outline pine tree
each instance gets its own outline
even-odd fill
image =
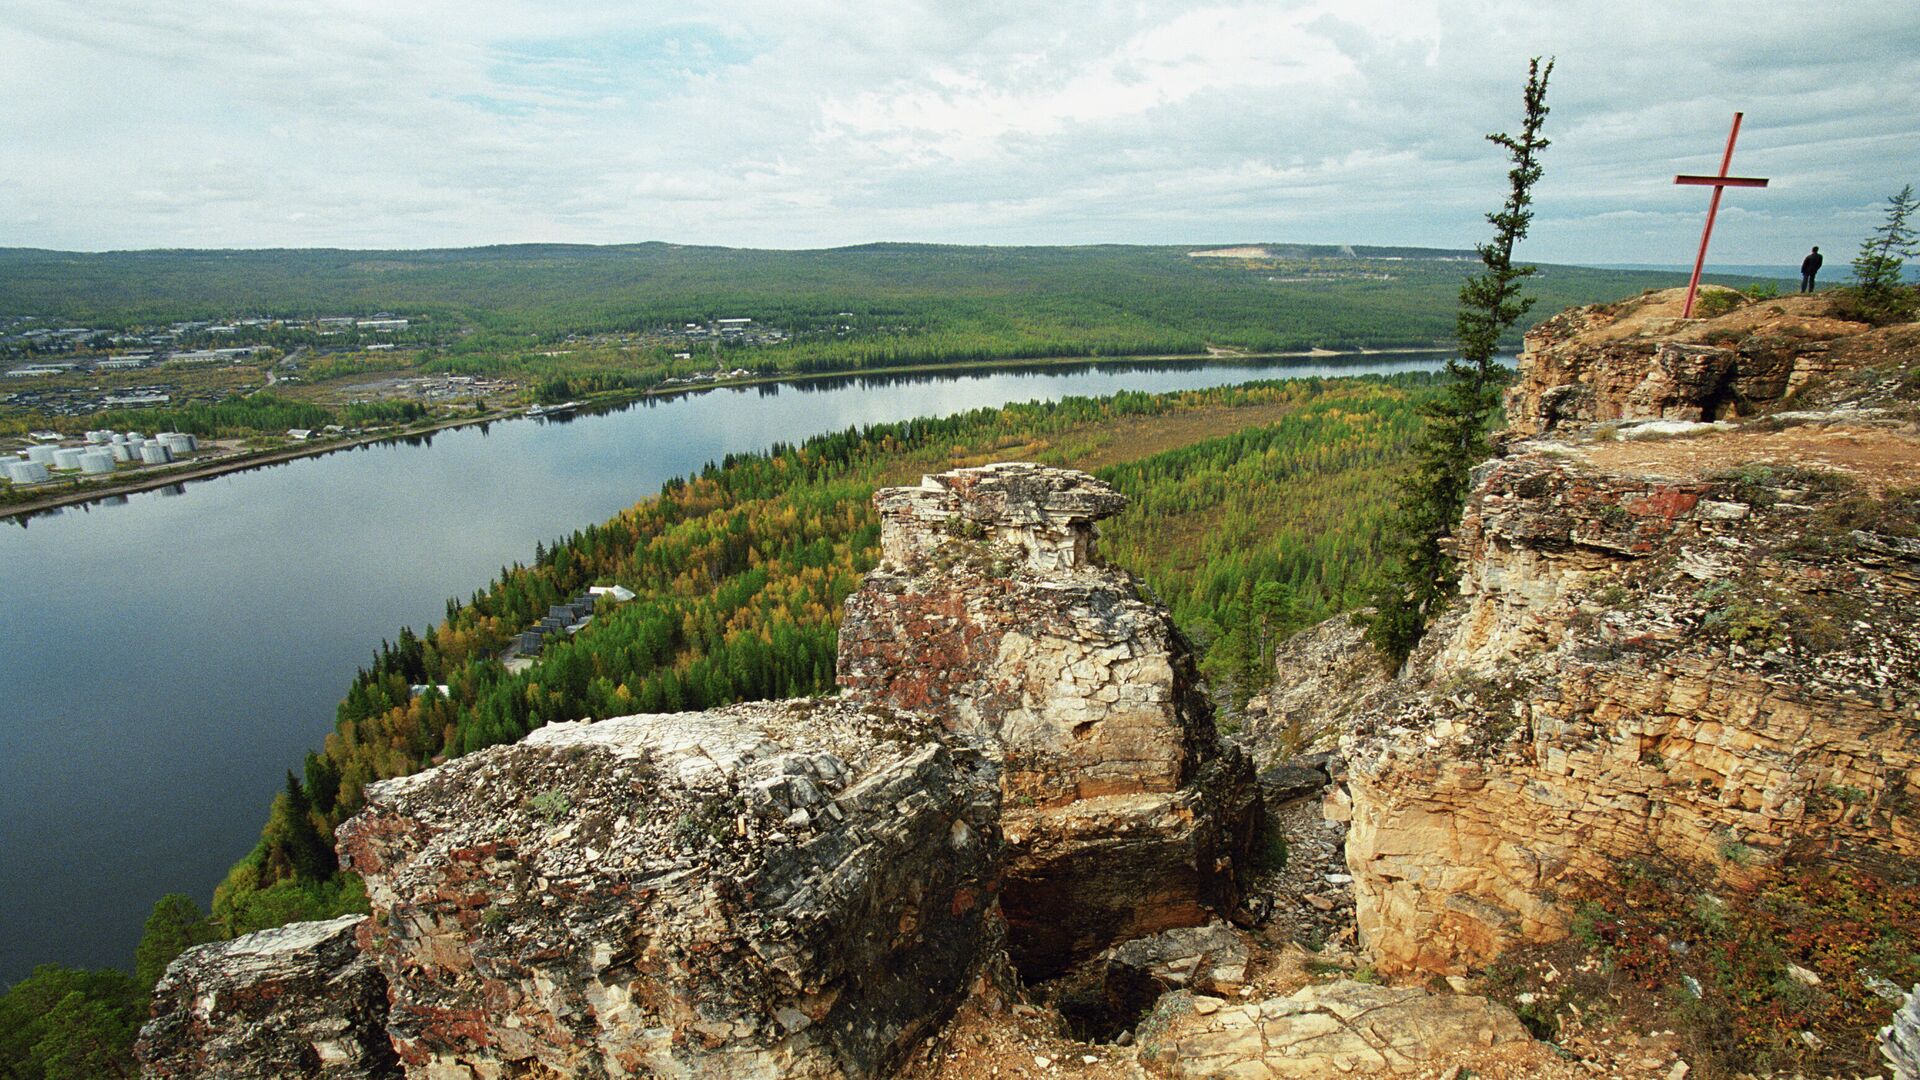
[[[1864,240],[1859,253],[1852,263],[1856,294],[1863,313],[1877,321],[1901,316],[1901,283],[1904,260],[1920,255],[1915,228],[1908,223],[1920,204],[1910,183],[1889,198],[1885,222]]]
[[[217,939],[219,931],[200,910],[192,898],[184,894],[172,893],[162,897],[155,905],[145,924],[143,934],[135,953],[135,978],[142,987],[151,988],[159,979],[169,964],[189,947]]]
[[[1486,269],[1463,286],[1456,328],[1462,356],[1447,363],[1449,381],[1440,398],[1423,410],[1426,421],[1410,475],[1402,482],[1395,524],[1398,558],[1376,600],[1366,635],[1389,668],[1398,670],[1457,584],[1457,569],[1444,544],[1465,503],[1472,467],[1489,454],[1488,426],[1497,413],[1506,372],[1494,362],[1499,338],[1530,309],[1533,299],[1520,296],[1523,280],[1536,269],[1512,263],[1515,244],[1526,236],[1531,217],[1531,189],[1543,173],[1537,157],[1550,143],[1540,135],[1548,111],[1544,98],[1554,61],[1531,60],[1524,95],[1525,116],[1520,136],[1493,133],[1485,137],[1510,152],[1509,195],[1501,209],[1486,216],[1495,229],[1494,240],[1476,249]]]

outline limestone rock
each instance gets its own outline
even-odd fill
[[[384,1030],[387,1008],[385,978],[357,949],[354,936],[364,917],[348,916],[329,921],[297,924],[189,948],[171,964],[155,989],[153,1018],[143,1028],[134,1052],[149,1080],[216,1076],[232,1080],[283,1080],[289,1078],[323,1078],[327,1080],[382,1080],[403,1075]]]
[[[516,1076],[864,1077],[882,1075],[949,1013],[1000,936],[992,898],[1000,845],[995,767],[973,750],[888,709],[803,701],[545,726],[517,744],[474,753],[418,775],[370,786],[367,807],[340,830],[344,862],[365,878],[375,914],[362,945],[392,982],[390,1033],[410,1075],[438,1078]]]
[[[1222,996],[1237,992],[1246,983],[1249,952],[1239,933],[1226,923],[1215,922],[1205,926],[1178,928],[1118,945],[1107,954],[1105,983],[1110,998],[1138,1003],[1132,1012],[1141,1014],[1164,992],[1183,989]]]
[[[1574,308],[1547,319],[1529,332],[1518,365],[1519,376],[1506,398],[1511,435],[1524,437],[1611,422],[1654,420],[1709,421],[1756,415],[1796,390],[1833,372],[1826,342],[1865,327],[1830,316],[1830,300],[1798,297],[1740,309],[1716,319],[1678,320],[1681,290],[1667,290],[1613,304]]]
[[[1258,763],[1264,767],[1304,764],[1297,759],[1331,751],[1352,723],[1388,686],[1388,675],[1373,649],[1364,640],[1364,626],[1351,614],[1343,614],[1302,630],[1283,640],[1275,651],[1275,669],[1279,676],[1266,697],[1266,709],[1250,717],[1243,738]]]
[[[1916,986],[1906,998],[1904,1005],[1896,1012],[1889,1026],[1880,1033],[1881,1053],[1891,1068],[1894,1080],[1920,1080],[1920,986]]]
[[[1831,445],[1855,448],[1879,470],[1856,482],[1782,463],[1753,466],[1742,448],[1768,429],[1742,425],[1692,443],[1682,438],[1621,454],[1615,441],[1521,442],[1480,468],[1451,545],[1461,567],[1460,596],[1395,682],[1362,700],[1343,739],[1344,787],[1327,800],[1330,812],[1351,820],[1346,845],[1361,939],[1382,972],[1465,973],[1513,943],[1552,940],[1566,932],[1570,900],[1606,886],[1620,860],[1660,855],[1740,883],[1771,873],[1792,850],[1863,861],[1920,855],[1920,828],[1905,807],[1920,779],[1920,543],[1912,542],[1914,506],[1886,493],[1920,482],[1920,460],[1876,448],[1867,430],[1831,434]],[[1717,363],[1701,342],[1663,338],[1656,321],[1611,309],[1582,309],[1543,323],[1512,417],[1523,431],[1555,389],[1575,388],[1605,406],[1587,420],[1694,409]],[[1755,375],[1744,352],[1719,378],[1744,402],[1765,397],[1739,380]],[[1790,358],[1827,355],[1806,342]],[[1856,514],[1873,528],[1848,530]]]
[[[850,694],[928,716],[955,733],[995,747],[1001,756],[1009,862],[1001,896],[1016,962],[1028,977],[1051,975],[1115,942],[1232,912],[1238,901],[1236,875],[1251,841],[1256,793],[1246,756],[1220,742],[1187,645],[1164,610],[1141,600],[1133,577],[1097,561],[1093,523],[1123,506],[1119,493],[1085,474],[1021,462],[927,476],[920,486],[879,491],[883,562],[848,601],[840,630],[838,681]]]
[[[1237,1077],[1252,1080],[1403,1073],[1462,1059],[1499,1044],[1531,1040],[1513,1013],[1478,996],[1432,994],[1416,988],[1395,988],[1344,980],[1307,986],[1291,995],[1177,1015],[1157,1039],[1161,1052],[1153,1061],[1160,1075],[1179,1078]]]

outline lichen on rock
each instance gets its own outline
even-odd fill
[[[191,947],[174,960],[154,990],[153,1018],[143,1028],[134,1052],[148,1080],[217,1076],[231,1080],[396,1080],[402,1073],[386,1033],[387,986],[379,970],[358,951],[355,934],[365,918],[347,916],[324,922],[301,923]]]
[[[341,829],[346,864],[365,877],[375,914],[362,944],[392,982],[391,1036],[411,1074],[438,1076],[517,1075],[533,1067],[568,1076],[878,1076],[958,1002],[1000,932],[991,902],[1000,849],[995,766],[975,751],[890,711],[855,703],[802,701],[546,726],[520,743],[472,754],[431,771],[369,788],[367,808]]]

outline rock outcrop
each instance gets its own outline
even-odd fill
[[[310,1006],[274,999],[272,973],[233,972],[234,961],[210,947],[182,957],[148,1033],[150,1075],[188,1075],[198,1062],[240,1062],[233,1075],[404,1075],[432,1080],[556,1077],[862,1078],[888,1075],[973,992],[1008,984],[1007,952],[1042,974],[1131,938],[1232,914],[1258,796],[1248,759],[1218,740],[1186,646],[1164,611],[1139,599],[1132,578],[1095,561],[1093,521],[1120,508],[1120,495],[1087,475],[1026,464],[956,471],[880,495],[886,560],[849,604],[841,635],[841,697],[548,725],[524,739],[366,788],[366,807],[337,831],[343,865],[364,878],[373,914],[366,921],[298,926],[221,948],[303,952],[284,966],[295,977],[355,991],[352,1007],[314,990]],[[1204,952],[1211,986],[1231,967],[1229,931]]]
[[[1771,420],[1641,445],[1594,437],[1553,413],[1546,371],[1599,389],[1599,372],[1661,368],[1670,341],[1609,337],[1605,310],[1551,319],[1531,341],[1526,381],[1510,401],[1517,430],[1554,430],[1556,443],[1520,442],[1481,469],[1453,542],[1462,567],[1461,598],[1397,681],[1357,702],[1342,748],[1347,772],[1333,812],[1352,818],[1346,846],[1362,938],[1382,972],[1464,973],[1515,942],[1552,940],[1566,931],[1570,899],[1607,884],[1620,861],[1660,855],[1739,881],[1765,874],[1796,850],[1863,862],[1920,856],[1920,827],[1909,807],[1920,785],[1920,504],[1901,490],[1920,482],[1920,438],[1900,421],[1845,412],[1839,422]],[[1815,340],[1781,362],[1802,373],[1832,352]],[[1638,391],[1598,392],[1599,417],[1622,415]],[[1741,402],[1773,401],[1734,373]],[[1632,346],[1607,366],[1577,363]]]
[[[928,476],[920,486],[879,492],[883,562],[848,601],[840,630],[839,682],[850,694],[930,716],[955,733],[997,748],[1001,758],[1008,860],[1001,897],[1016,965],[1029,977],[1048,977],[1116,942],[1231,913],[1238,906],[1237,877],[1252,839],[1256,793],[1246,756],[1220,742],[1187,645],[1165,610],[1141,600],[1133,577],[1096,559],[1094,523],[1121,508],[1123,496],[1087,475],[1020,462]]]
[[[388,1029],[410,1075],[433,1077],[553,1076],[854,1077],[882,1075],[957,1004],[999,934],[992,900],[999,860],[998,791],[993,765],[974,750],[891,710],[850,702],[795,702],[544,726],[518,744],[482,751],[421,774],[371,786],[366,809],[340,830],[344,863],[365,878],[374,912],[361,944],[392,985]]]
[[[1893,1074],[1893,1080],[1920,1080],[1920,986],[1916,986],[1894,1016],[1891,1024],[1880,1033],[1881,1056],[1888,1062]]]
[[[1612,304],[1574,308],[1549,318],[1530,331],[1507,406],[1512,435],[1525,437],[1596,423],[1659,420],[1702,422],[1750,417],[1839,368],[1827,343],[1864,330],[1865,325],[1833,317],[1823,300],[1799,297],[1763,302],[1715,320],[1679,320],[1683,290],[1667,290]]]
[[[174,960],[154,991],[154,1018],[143,1030],[135,1052],[147,1078],[186,1079],[218,1076],[226,1080],[397,1080],[402,1074],[386,1032],[387,998],[385,978],[356,946],[356,932],[365,919],[349,916],[325,922],[303,923],[193,947]]]
[[[1179,1078],[1235,1077],[1250,1080],[1310,1080],[1348,1074],[1377,1075],[1413,1072],[1447,1062],[1460,1062],[1500,1044],[1530,1041],[1530,1037],[1513,1013],[1478,996],[1436,995],[1417,988],[1396,988],[1344,980],[1307,986],[1288,996],[1235,1004],[1212,997],[1172,998],[1166,1027],[1153,1035],[1156,1045],[1148,1058],[1162,1075]]]

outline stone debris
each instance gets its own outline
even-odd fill
[[[154,992],[153,1017],[142,1030],[134,1052],[148,1080],[217,1076],[231,1080],[387,1080],[403,1075],[385,1030],[387,1003],[385,978],[358,950],[354,936],[364,917],[347,916],[324,922],[300,923],[190,948],[170,965]]]
[[[1157,1048],[1146,1060],[1158,1074],[1173,1078],[1298,1078],[1306,1080],[1346,1074],[1405,1073],[1478,1054],[1503,1043],[1532,1041],[1518,1019],[1506,1009],[1477,996],[1432,994],[1416,988],[1398,988],[1343,980],[1306,986],[1292,994],[1244,1004],[1211,1004],[1203,1013],[1196,997],[1183,1015],[1172,1016],[1155,1036]]]
[[[1090,1037],[1105,1040],[1134,1025],[1166,992],[1187,991],[1224,997],[1238,993],[1247,983],[1250,951],[1238,932],[1222,922],[1200,927],[1179,928],[1127,942],[1109,950],[1102,961],[1097,1016],[1084,1012],[1075,1018]]]

